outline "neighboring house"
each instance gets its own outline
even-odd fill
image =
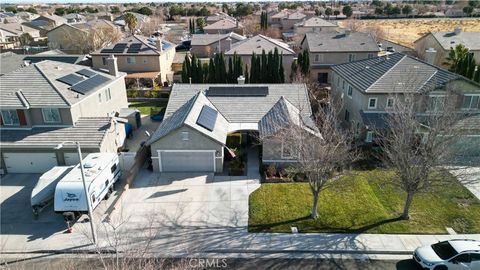
[[[285,43],[262,35],[258,35],[243,41],[236,43],[229,51],[225,52],[225,57],[233,57],[235,53],[241,57],[243,63],[248,65],[250,68],[252,54],[261,55],[264,50],[266,54],[271,51],[273,52],[276,47],[279,53],[283,58],[282,61],[285,73],[285,77],[288,82],[290,76],[291,70],[291,66],[293,61],[296,56],[295,52]]]
[[[338,29],[338,25],[335,24],[321,18],[317,17],[313,17],[295,24],[294,27],[294,33],[297,35],[302,35],[308,32],[333,31],[332,30]]]
[[[127,12],[132,14],[136,17],[137,21],[136,29],[134,30],[138,30],[142,28],[143,24],[149,21],[149,17],[145,15],[133,12]],[[124,18],[125,14],[123,14],[113,19],[114,24],[119,26],[123,28],[123,32],[124,31],[132,32],[129,30]]]
[[[219,21],[225,19],[236,20],[234,19],[236,18],[232,17],[226,13],[222,12],[219,12],[212,15],[208,16],[207,16],[205,20],[206,24],[211,24]]]
[[[118,27],[109,21],[105,20],[92,20],[84,23],[68,24],[63,24],[47,32],[48,42],[49,49],[57,49],[70,54],[76,54],[89,53],[93,45],[93,41],[91,37],[92,32],[100,29],[104,29],[108,32],[112,32],[116,31],[120,34]]]
[[[463,77],[404,54],[394,53],[394,54],[333,66],[332,94],[342,102],[342,112],[340,116],[345,125],[353,129],[356,133],[358,139],[369,143],[373,140],[374,130],[388,128],[385,118],[394,106],[393,94],[400,94],[413,91],[428,93],[428,100],[414,100],[418,105],[418,112],[423,114],[434,112],[445,97],[445,89],[455,90],[458,107],[458,112],[466,115],[480,113],[480,85]],[[480,148],[474,147],[477,155],[480,155]],[[475,137],[480,138],[478,132]],[[480,125],[480,121],[476,125]]]
[[[242,24],[237,20],[227,19],[223,19],[203,27],[204,32],[207,34],[226,34],[232,32],[234,32],[242,36],[244,32],[244,28]]]
[[[9,23],[5,24],[0,22],[0,48],[6,49],[7,48],[9,49],[17,47],[21,45],[19,40],[22,35],[26,33],[30,35],[34,40],[38,40],[40,37],[40,31],[38,30],[19,23]]]
[[[63,63],[74,64],[82,64],[87,61],[85,61],[85,55],[76,55],[54,54],[46,54],[42,53],[33,55],[28,55],[16,54],[12,52],[6,52],[0,54],[0,76],[6,74],[27,66],[31,64],[37,63],[46,60],[55,61]]]
[[[37,14],[32,13],[24,11],[20,11],[22,12],[17,12],[16,16],[21,19],[25,21],[30,21],[40,16]]]
[[[282,20],[287,17],[293,12],[287,9],[284,9],[267,17],[267,21],[270,26],[277,27],[282,27]]]
[[[431,32],[423,36],[414,42],[415,50],[421,59],[427,60],[425,51],[432,47],[437,53],[433,63],[438,66],[442,66],[446,59],[449,53],[451,48],[455,48],[458,44],[462,44],[472,52],[476,62],[480,64],[480,32],[463,32],[460,27],[456,27],[453,32]]]
[[[222,172],[225,155],[230,154],[225,144],[230,133],[261,133],[260,136],[271,136],[283,116],[299,117],[311,126],[313,121],[308,120],[312,114],[306,86],[302,84],[250,84],[246,85],[228,84],[174,84],[166,110],[164,120],[156,131],[147,142],[151,149],[153,169],[157,172]],[[295,162],[295,158],[291,156],[286,146],[274,139],[267,139],[263,141],[262,162],[267,163],[286,163]]]
[[[379,51],[377,43],[371,35],[359,32],[351,32],[348,28],[341,32],[335,31],[324,31],[312,33],[307,33],[301,43],[302,50],[306,50],[309,52],[310,66],[310,74],[312,79],[322,83],[331,83],[331,66],[338,64],[376,57]]]
[[[233,47],[236,42],[242,41],[246,39],[246,37],[237,34],[233,32],[226,34],[196,34],[192,35],[191,44],[191,48],[190,52],[200,57],[210,57],[217,53],[229,51]]]
[[[110,68],[108,73],[103,72],[82,66],[51,61],[44,61],[30,65],[0,77],[0,87],[1,125],[0,129],[1,167],[4,173],[42,173],[57,165],[68,165],[77,164],[78,160],[75,145],[67,145],[58,151],[53,148],[57,145],[67,141],[75,141],[79,142],[85,155],[91,152],[117,152],[123,145],[125,138],[125,127],[112,117],[123,108],[128,107],[124,79],[125,73],[119,73],[116,67],[116,58],[109,59]]]
[[[34,19],[29,22],[25,23],[25,25],[29,26],[36,29],[40,31],[40,35],[43,37],[46,36],[47,32],[52,29],[61,25],[67,23],[67,20],[62,17],[56,15],[52,15],[45,13]]]
[[[141,79],[156,80],[162,83],[173,80],[173,73],[171,69],[173,60],[175,55],[175,46],[171,43],[165,40],[154,38],[148,38],[143,36],[135,35],[126,38],[114,44],[91,53],[93,67],[98,68],[106,68],[108,63],[107,58],[112,54],[118,58],[118,66],[119,70],[128,73],[126,79]]]
[[[299,11],[295,11],[297,12],[292,13],[285,17],[281,20],[282,30],[284,31],[288,31],[293,30],[295,24],[302,22],[302,21],[307,19],[307,15]]]
[[[78,23],[82,23],[86,21],[86,17],[80,14],[76,13],[71,13],[63,16],[63,18],[67,20],[67,23],[72,24]]]

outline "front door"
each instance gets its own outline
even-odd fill
[[[328,83],[328,73],[318,73],[317,78],[318,82],[321,83],[326,83],[324,84]]]

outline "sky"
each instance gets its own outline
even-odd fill
[[[252,0],[226,0],[216,1],[194,0],[167,0],[163,1],[145,0],[99,0],[101,1],[95,0],[38,0],[0,0],[1,5],[6,3],[17,4],[29,4],[36,3],[34,4],[51,3],[63,4],[74,3],[94,3],[98,4],[113,3],[119,4],[126,3],[131,3],[146,2],[148,3],[153,2],[157,3],[168,2],[212,2],[216,3],[225,2],[252,2]],[[303,1],[301,0],[283,0],[277,2],[294,1]]]

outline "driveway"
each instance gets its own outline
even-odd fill
[[[239,177],[221,176],[216,176],[212,174],[198,173],[154,173],[143,169],[136,179],[133,186],[122,197],[122,208],[114,211],[114,215],[122,215],[129,223],[134,222],[144,223],[153,221],[161,226],[174,227],[245,227],[248,223],[248,198],[250,193],[260,186],[259,180],[246,176]]]

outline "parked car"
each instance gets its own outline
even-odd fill
[[[191,48],[191,40],[185,40],[187,41],[182,41],[182,43],[178,44],[176,47],[176,51],[189,51]]]
[[[480,270],[480,241],[464,239],[460,239],[456,240],[451,240],[439,242],[433,245],[420,247],[416,249],[413,255],[414,260],[424,269],[439,270],[468,270]]]

